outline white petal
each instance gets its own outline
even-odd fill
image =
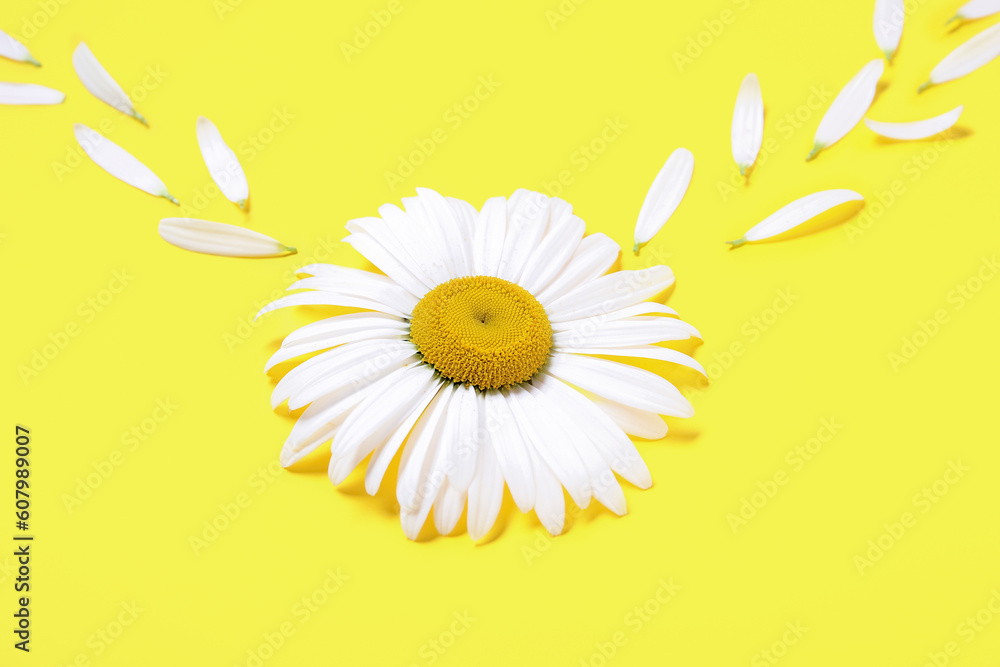
[[[648,371],[629,365],[586,356],[555,353],[550,357],[546,372],[584,390],[638,409],[665,415],[685,418],[693,416],[695,410],[675,386],[665,379]]]
[[[608,356],[616,356],[653,359],[685,366],[694,370],[707,378],[707,373],[700,363],[691,357],[678,351],[653,345],[638,345],[629,347],[567,347],[559,346],[557,351],[569,354],[578,354]]]
[[[30,53],[28,49],[19,41],[12,36],[1,30],[0,31],[0,57],[4,57],[17,61],[30,63],[38,67],[42,66]]]
[[[427,209],[427,201],[421,197],[408,197],[401,200],[403,207],[402,213],[411,221],[411,227],[425,239],[432,252],[432,256],[441,261],[449,278],[458,277],[461,264],[461,257],[460,250],[451,246],[449,237],[451,230],[450,223],[446,229],[445,223],[434,218]],[[380,214],[387,204],[379,208]]]
[[[571,213],[551,220],[548,232],[528,259],[519,282],[530,294],[538,294],[562,271],[578,247],[585,232],[585,222]],[[553,202],[560,201],[553,198]]]
[[[561,485],[556,476],[539,457],[535,451],[530,452],[534,469],[535,489],[535,498],[534,509],[539,520],[548,532],[553,536],[558,535],[562,532],[565,519],[565,502]]]
[[[657,440],[667,436],[668,427],[661,417],[655,413],[634,408],[597,396],[592,399],[595,405],[606,413],[622,430],[631,435],[647,439]]]
[[[122,148],[97,132],[82,124],[74,124],[74,134],[82,149],[97,165],[116,178],[136,188],[153,195],[165,198],[178,205],[180,204],[168,191],[165,185],[151,170]]]
[[[896,140],[917,140],[930,137],[950,129],[958,120],[965,107],[961,105],[946,113],[932,118],[918,121],[893,123],[875,121],[865,117],[865,123],[868,128],[879,135]]]
[[[295,248],[287,246],[270,237],[255,231],[228,224],[189,218],[165,218],[159,222],[159,234],[165,241],[183,249],[206,254],[236,257],[275,257],[297,252]]]
[[[73,66],[81,82],[90,93],[106,104],[138,120],[148,126],[146,119],[136,111],[129,97],[96,58],[87,45],[82,41],[74,51],[72,57]]]
[[[576,329],[554,332],[552,344],[559,348],[567,347],[580,348],[603,348],[648,345],[664,342],[684,340],[702,337],[696,328],[681,320],[667,317],[638,317],[610,321],[595,327],[583,327]]]
[[[404,338],[408,337],[408,323],[376,313],[355,313],[324,319],[306,326],[293,333],[299,338],[286,337],[281,346],[270,358],[265,366],[265,373],[278,364],[297,357],[344,344],[363,340]],[[359,320],[339,321],[352,315],[358,315],[364,318]],[[311,335],[303,334],[302,330],[307,330]]]
[[[898,49],[904,27],[905,9],[904,0],[876,0],[873,18],[873,30],[876,42],[879,48],[885,55],[887,60],[891,63],[894,55]]]
[[[435,384],[434,372],[427,364],[415,363],[404,367],[379,380],[376,387],[367,396],[347,417],[332,444],[329,472],[331,481],[335,484],[341,484],[361,461],[377,447],[387,441],[395,431],[414,411],[420,403],[424,391]]]
[[[424,216],[416,218],[391,204],[384,204],[378,208],[380,215],[402,246],[419,266],[422,273],[428,277],[434,286],[455,277],[452,271],[450,253],[447,252],[446,240],[441,235],[438,227],[429,223]],[[412,203],[410,208],[415,208]]]
[[[1000,13],[1000,0],[971,0],[960,7],[949,22],[956,20],[968,20],[982,18],[993,14]]]
[[[366,471],[365,480],[365,487],[368,494],[373,496],[377,493],[384,475],[400,446],[408,436],[417,422],[422,418],[427,407],[438,394],[445,384],[444,380],[437,378],[430,386],[426,387],[420,396],[416,407],[411,413],[386,441],[377,447],[373,453]]]
[[[453,448],[449,455],[447,474],[451,485],[458,491],[466,491],[475,473],[478,452],[486,437],[485,428],[486,414],[480,415],[480,408],[485,402],[482,393],[470,385],[462,385],[457,390],[457,394],[452,403],[457,413],[456,418],[451,422],[455,430],[453,437]]]
[[[491,442],[486,442],[481,448],[477,459],[476,472],[468,491],[468,508],[467,519],[468,533],[471,539],[478,540],[485,536],[493,526],[501,508],[503,496],[504,480]]]
[[[263,307],[256,315],[256,319],[267,313],[286,307],[305,305],[325,305],[372,310],[399,317],[408,317],[407,313],[373,298],[347,295],[329,291],[307,291],[279,298]]]
[[[663,304],[648,301],[635,304],[622,309],[606,313],[592,317],[551,323],[554,331],[574,330],[579,329],[584,330],[598,328],[606,322],[651,314],[661,314],[678,315],[675,310]]]
[[[739,240],[727,242],[734,247],[738,247],[748,242],[764,240],[790,230],[837,206],[853,201],[864,201],[863,196],[854,191],[843,189],[837,189],[813,193],[790,203],[750,229]]]
[[[62,103],[66,96],[60,91],[36,84],[0,82],[0,104],[7,105],[53,105]]]
[[[407,257],[404,261],[404,250],[392,247],[395,241],[388,232],[386,238],[380,239],[374,234],[358,232],[351,234],[342,240],[350,245],[360,254],[380,270],[417,297],[422,297],[431,287],[433,282],[420,274],[419,268],[412,268],[407,264],[412,260]]]
[[[466,500],[466,493],[446,483],[440,492],[439,496],[434,505],[434,525],[439,534],[446,535],[452,532],[460,519]]]
[[[196,136],[203,158],[213,180],[225,197],[245,210],[249,196],[248,181],[235,153],[225,142],[216,126],[207,118],[199,116],[196,123]]]
[[[435,477],[431,472],[434,466],[434,460],[441,449],[442,429],[444,418],[454,393],[455,384],[448,384],[437,394],[424,415],[416,422],[400,460],[396,494],[398,502],[403,510],[416,511],[429,499],[432,501],[444,479]]]
[[[735,248],[752,241],[762,241],[786,232],[802,224],[831,209],[851,201],[862,201],[866,199],[852,190],[824,190],[798,199],[780,209],[752,227],[747,233],[734,241],[725,241]]]
[[[744,78],[739,89],[734,109],[731,133],[732,154],[741,174],[745,175],[756,160],[762,144],[764,127],[764,109],[760,84],[757,75],[749,72]]]
[[[507,224],[507,202],[505,197],[495,197],[486,201],[478,215],[472,247],[473,263],[473,270],[476,275],[491,276],[496,276],[503,253]]]
[[[847,83],[834,100],[821,121],[815,135],[813,148],[806,160],[811,160],[822,150],[834,144],[842,138],[861,121],[874,99],[879,80],[883,73],[885,65],[883,60],[877,59],[867,64]]]
[[[637,252],[640,246],[650,241],[660,230],[679,206],[689,186],[694,168],[694,155],[686,148],[678,148],[669,157],[657,175],[644,200],[636,223],[634,237],[635,246],[633,250]]]
[[[583,238],[573,255],[565,267],[536,297],[543,306],[559,298],[575,288],[604,274],[614,265],[620,253],[619,245],[602,233],[596,233]]]
[[[568,423],[577,425],[577,429],[585,435],[599,452],[613,471],[640,488],[648,488],[653,483],[648,469],[632,442],[620,428],[602,411],[591,401],[582,394],[551,375],[543,373],[533,378],[532,383],[551,398],[571,418]],[[599,496],[599,501],[608,506]],[[567,426],[571,431],[573,426]]]
[[[431,189],[418,187],[416,200],[421,204],[421,210],[428,219],[442,230],[445,241],[451,253],[456,277],[472,275],[472,262],[471,253],[473,228],[465,224],[464,218],[452,204],[443,196]]]
[[[326,275],[320,275],[301,279],[289,286],[287,290],[310,289],[330,294],[365,298],[387,305],[406,316],[411,314],[419,299],[387,277],[363,270],[327,265],[336,271]]]
[[[658,265],[646,269],[615,272],[581,284],[562,297],[544,305],[551,321],[556,322],[592,317],[618,310],[645,300],[669,288],[674,283],[674,276],[669,267]]]
[[[319,445],[331,439],[349,414],[368,394],[377,383],[358,388],[347,386],[314,402],[305,409],[293,427],[282,449],[280,460],[282,466],[289,467],[316,449]]]
[[[488,427],[491,442],[505,480],[515,503],[522,512],[527,513],[533,508],[535,499],[535,484],[532,465],[527,445],[508,404],[508,397],[499,390],[487,390],[486,395],[486,407],[489,418]]]
[[[953,80],[964,76],[989,63],[1000,55],[1000,22],[984,30],[959,46],[941,60],[931,71],[928,81],[921,85],[918,92],[923,90],[930,86]]]
[[[509,390],[509,404],[530,450],[538,455],[544,468],[554,474],[580,508],[588,507],[591,496],[588,472],[574,448],[574,444],[566,440],[565,433],[556,426],[537,399],[525,387],[515,386]],[[532,468],[537,472],[540,467],[536,462]],[[536,478],[536,489],[540,482]]]
[[[519,281],[529,257],[537,247],[548,226],[550,205],[548,197],[540,193],[524,190],[517,190],[507,202],[507,227],[505,244],[497,273],[498,277],[515,283]]]

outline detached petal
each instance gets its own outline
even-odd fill
[[[197,139],[203,158],[213,180],[227,199],[245,210],[249,196],[248,184],[245,174],[235,153],[225,142],[217,128],[209,119],[199,115],[196,125]]]
[[[927,82],[919,87],[918,92],[922,92],[925,88],[962,77],[989,63],[1000,55],[1000,22],[976,35],[956,48],[937,64],[931,72]]]
[[[42,66],[31,54],[27,48],[19,41],[0,29],[0,57],[4,57],[17,61],[30,63],[38,67]]]
[[[167,199],[175,204],[180,204],[168,191],[165,185],[151,170],[122,148],[97,132],[82,124],[74,124],[74,133],[79,144],[86,154],[99,166],[114,177],[147,193]]]
[[[755,162],[762,144],[764,125],[764,110],[761,90],[757,74],[749,73],[742,81],[736,100],[731,131],[732,153],[741,175],[745,175]]]
[[[81,82],[87,90],[101,101],[148,126],[146,119],[135,110],[131,101],[125,92],[100,63],[85,43],[81,42],[74,51],[72,58],[74,68]]]
[[[59,104],[64,101],[65,96],[62,92],[36,84],[0,82],[0,104],[11,105],[50,105]]]
[[[686,148],[678,148],[673,152],[657,175],[643,202],[636,224],[634,238],[635,246],[633,250],[637,253],[640,246],[648,242],[664,225],[680,204],[690,184],[694,166],[694,155]]]
[[[893,57],[898,49],[903,30],[905,14],[904,0],[876,0],[873,21],[873,29],[876,42],[879,48],[885,55],[887,61],[891,64]]]
[[[1000,0],[971,0],[959,8],[956,13],[948,22],[969,20],[981,18],[1000,12]]]
[[[159,222],[159,234],[165,241],[183,249],[206,254],[237,257],[272,257],[295,253],[297,249],[285,245],[272,238],[252,230],[228,224],[189,218],[165,218]]]
[[[843,189],[837,189],[818,192],[799,199],[787,205],[752,228],[736,241],[726,242],[737,248],[745,243],[767,239],[788,231],[802,224],[828,210],[851,201],[864,201],[863,196],[854,191]]]
[[[884,71],[884,62],[880,59],[876,59],[864,66],[846,85],[836,97],[821,121],[814,139],[814,147],[807,157],[807,161],[811,160],[822,150],[832,145],[841,139],[861,121],[874,99],[878,82]]]
[[[868,118],[864,119],[867,127],[874,132],[885,137],[898,140],[917,140],[927,138],[945,131],[955,125],[965,108],[961,105],[946,113],[929,119],[910,122],[893,123],[874,121]]]

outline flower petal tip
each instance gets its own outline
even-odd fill
[[[164,195],[163,196],[163,197],[172,203],[178,206],[180,206],[180,204],[179,200],[172,195],[168,193]]]
[[[818,146],[814,146],[813,148],[807,156],[806,159],[807,162],[811,161],[824,149]]]
[[[933,84],[932,82],[928,80],[922,84],[918,87],[917,92],[918,94],[923,92],[932,86]]]
[[[740,247],[747,243],[747,240],[742,237],[732,241],[726,241],[725,243],[731,246],[731,249],[739,248]]]
[[[37,67],[41,67],[42,66],[40,62],[32,56],[29,55],[25,61]]]

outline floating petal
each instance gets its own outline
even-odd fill
[[[42,66],[31,54],[27,48],[19,41],[0,29],[0,57],[8,58],[15,61],[31,63],[37,67]]]
[[[146,119],[134,109],[132,102],[125,92],[100,63],[85,43],[81,42],[74,51],[72,58],[74,68],[81,82],[87,90],[101,101],[148,126]]]
[[[640,246],[648,242],[664,225],[680,204],[689,186],[693,172],[694,164],[693,154],[685,148],[678,148],[670,156],[657,175],[644,200],[636,224],[634,238],[635,245],[633,249],[637,253]]]
[[[905,9],[904,0],[876,0],[873,21],[873,29],[876,42],[879,48],[885,55],[886,59],[890,64],[898,48],[904,27]]]
[[[922,92],[925,88],[962,77],[989,63],[1000,55],[1000,22],[976,35],[956,48],[937,64],[931,72],[927,82],[919,87],[918,92]]]
[[[879,58],[867,64],[847,83],[834,100],[821,121],[815,136],[813,148],[806,160],[811,160],[822,150],[832,145],[848,134],[862,119],[874,100],[878,82],[884,71],[884,62]]]
[[[932,118],[918,121],[893,123],[874,121],[868,118],[864,119],[866,126],[875,133],[885,137],[897,140],[917,140],[927,138],[948,130],[956,124],[965,107],[961,105],[946,113]]]
[[[764,125],[764,110],[761,90],[758,78],[755,73],[750,73],[743,79],[738,93],[734,110],[731,134],[732,154],[743,176],[755,162],[762,144]]]
[[[165,218],[159,222],[159,234],[167,242],[184,249],[201,253],[221,256],[262,258],[294,254],[297,249],[285,245],[266,235],[242,227],[221,223],[189,218]]]
[[[51,105],[63,103],[65,95],[59,91],[39,85],[27,83],[16,83],[0,82],[0,104],[9,105]]]
[[[74,124],[74,133],[78,142],[83,150],[97,165],[116,178],[136,188],[155,196],[162,197],[178,205],[180,204],[169,192],[164,184],[152,171],[124,149],[92,129],[82,124]]]
[[[851,201],[864,201],[863,196],[856,192],[844,189],[837,189],[814,193],[790,203],[752,228],[739,239],[727,242],[734,247],[738,247],[746,243],[768,239],[788,231],[833,208]]]
[[[959,8],[956,13],[947,23],[983,18],[1000,12],[1000,0],[971,0]]]
[[[227,199],[237,205],[242,209],[246,208],[249,196],[248,184],[245,174],[235,153],[225,142],[216,126],[207,118],[199,116],[196,125],[197,139],[203,158],[213,180]]]

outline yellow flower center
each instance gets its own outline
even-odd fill
[[[409,336],[427,363],[445,378],[457,383],[469,383],[481,389],[497,389],[528,381],[545,362],[551,346],[552,330],[543,308],[534,296],[518,285],[496,277],[474,276],[453,279],[441,284],[426,294],[413,310]]]

